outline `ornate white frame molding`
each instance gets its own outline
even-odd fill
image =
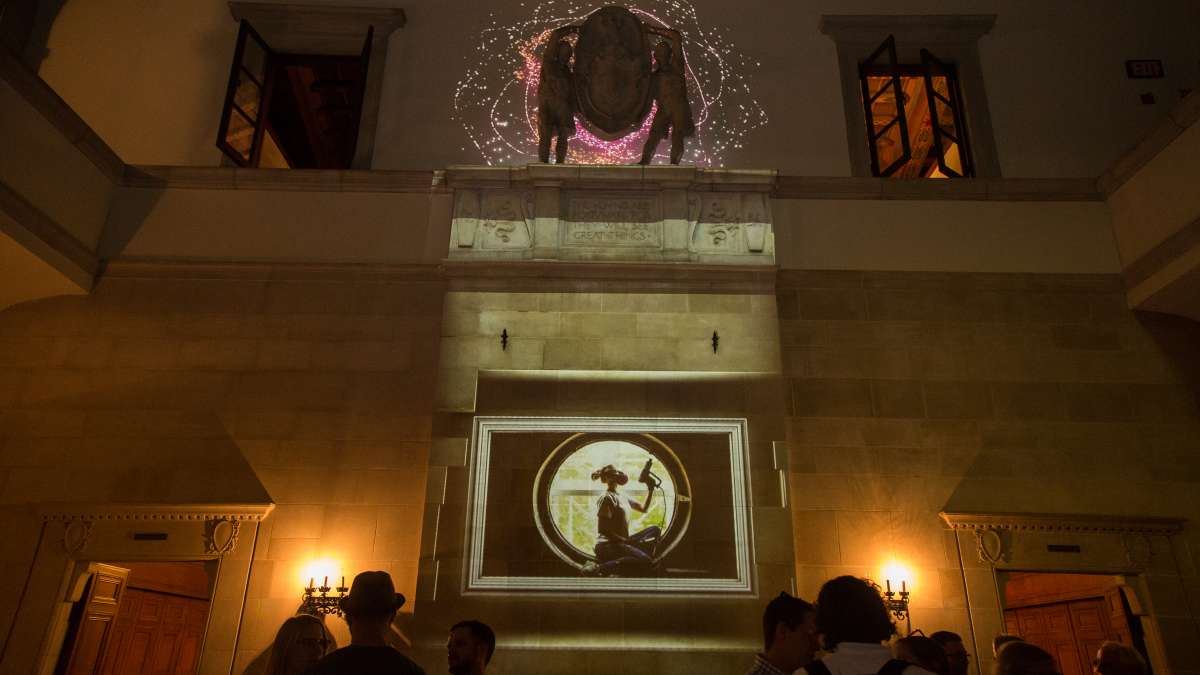
[[[91,522],[131,520],[152,521],[200,521],[219,520],[260,522],[274,509],[274,504],[122,504],[97,503],[64,503],[44,505],[38,510],[44,521],[64,521],[82,520]]]

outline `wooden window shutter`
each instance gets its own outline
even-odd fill
[[[239,166],[256,166],[261,152],[267,117],[274,55],[269,46],[246,20],[242,20],[239,31],[217,138],[217,146]]]
[[[933,151],[941,173],[951,177],[968,177],[974,175],[962,114],[961,95],[953,66],[944,63],[927,50],[921,49],[920,53],[933,136]],[[954,147],[958,157],[958,167],[957,171],[947,160],[947,153]]]
[[[890,34],[873,53],[859,64],[860,81],[865,112],[872,173],[876,176],[889,176],[911,159],[911,148],[904,106],[905,101],[894,36]],[[882,148],[893,148],[897,143],[901,152],[881,167]]]

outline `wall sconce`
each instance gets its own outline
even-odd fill
[[[905,581],[901,581],[901,589],[898,594],[892,590],[890,580],[886,580],[886,590],[884,594],[885,605],[897,621],[905,621],[907,634],[912,634],[911,621],[909,611],[909,598],[910,594],[907,588]]]
[[[325,576],[322,585],[318,587],[314,585],[315,578],[310,578],[308,586],[303,589],[303,598],[299,613],[312,615],[320,617],[331,614],[342,617],[340,602],[345,597],[348,589],[345,585],[345,576],[341,577],[341,584],[335,588],[329,587],[328,576]],[[336,591],[336,595],[331,595],[329,591]]]
[[[909,574],[907,568],[897,563],[892,563],[884,567],[885,589],[883,594],[885,605],[896,621],[905,621],[907,635],[912,633],[910,612],[909,607],[910,593],[907,587]],[[893,579],[897,580],[900,586],[899,592],[894,591],[892,585]]]

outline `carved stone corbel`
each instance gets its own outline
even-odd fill
[[[236,546],[240,529],[240,520],[228,518],[213,518],[206,521],[204,535],[205,552],[222,557],[232,552]]]
[[[760,253],[764,251],[766,245],[767,223],[766,209],[769,209],[766,195],[757,193],[743,195],[745,220],[744,227],[747,248],[750,253]]]
[[[63,546],[68,555],[74,557],[80,555],[87,546],[93,529],[93,521],[77,518],[67,522],[63,534]]]
[[[1003,536],[1003,532],[997,528],[977,528],[973,530],[976,542],[976,547],[979,561],[994,566],[1005,560],[1008,552]]]
[[[480,198],[477,192],[470,190],[457,191],[453,217],[456,233],[456,245],[461,248],[471,248],[475,247],[476,234],[481,216],[480,209]]]

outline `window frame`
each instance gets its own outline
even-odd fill
[[[928,63],[916,64],[901,63],[878,65],[861,62],[858,68],[862,94],[864,122],[864,133],[869,133],[874,114],[867,103],[869,89],[866,79],[870,77],[893,77],[895,84],[885,86],[899,87],[898,81],[900,77],[921,77],[927,97],[932,100],[935,95],[951,107],[959,134],[954,140],[959,145],[963,170],[961,174],[950,168],[946,163],[941,141],[943,132],[937,118],[936,107],[930,106],[933,140],[932,152],[942,173],[952,178],[975,177],[972,149],[965,119],[957,66],[941,61],[927,50],[921,49],[922,60]],[[907,133],[901,137],[905,147],[901,158],[888,167],[879,167],[876,146],[874,142],[878,135],[871,134],[867,143],[870,160],[871,175],[875,177],[889,177],[912,158]],[[946,77],[949,99],[936,94],[932,81],[933,76]],[[906,114],[901,110],[898,114],[898,122],[903,132],[907,130]],[[879,49],[884,49],[893,37],[889,37]]]
[[[247,20],[278,55],[326,55],[336,57],[359,57],[365,62],[356,142],[350,169],[371,169],[378,126],[384,78],[390,40],[393,33],[406,25],[406,14],[402,8],[393,6],[352,6],[269,3],[240,0],[231,0],[228,5],[234,21]]]
[[[822,15],[819,29],[834,41],[837,51],[846,130],[850,175],[857,177],[873,177],[858,64],[878,48],[882,40],[889,35],[895,36],[899,64],[921,64],[920,49],[939,55],[939,60],[956,68],[964,133],[970,140],[971,157],[975,178],[993,178],[1001,175],[978,50],[978,40],[991,30],[996,18],[994,14],[981,15]]]

